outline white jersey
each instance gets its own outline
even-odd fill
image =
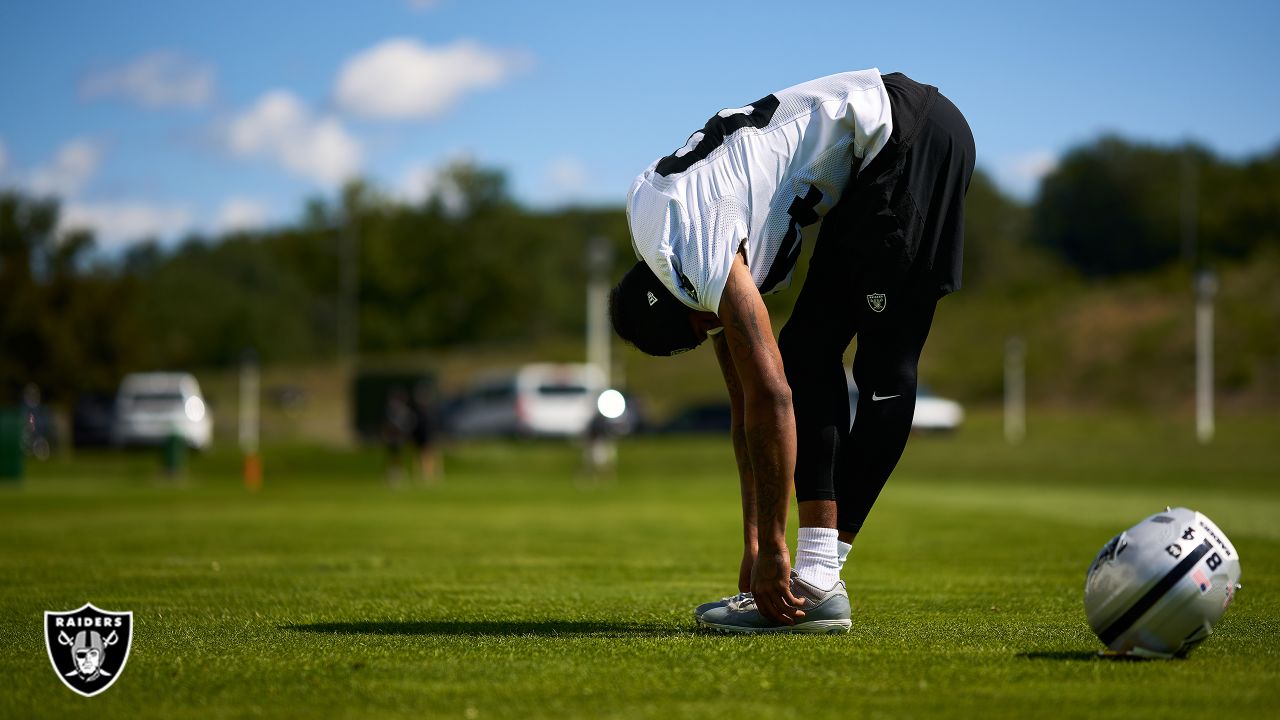
[[[787,288],[800,252],[802,230],[816,223],[838,202],[857,160],[864,168],[888,142],[893,128],[890,102],[878,69],[836,74],[791,87],[744,107],[721,110],[673,154],[655,161],[633,183],[627,198],[627,216],[636,253],[674,295],[691,308],[716,313],[735,255],[742,248],[757,288],[764,294]]]

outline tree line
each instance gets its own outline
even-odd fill
[[[337,197],[312,199],[291,225],[210,237],[193,235],[170,247],[144,240],[111,258],[95,252],[91,233],[58,233],[58,201],[7,189],[0,198],[0,403],[12,402],[25,382],[35,382],[55,399],[113,390],[120,375],[134,369],[227,366],[252,347],[264,362],[305,361],[581,334],[585,325],[584,290],[587,274],[587,243],[600,236],[612,247],[615,277],[634,261],[622,208],[530,210],[512,200],[502,171],[459,163],[445,170],[435,192],[417,205],[396,201],[361,183],[349,184]],[[966,223],[966,288],[1035,288],[1065,274],[1099,277],[1147,271],[1181,261],[1204,263],[1280,246],[1280,150],[1244,160],[1223,159],[1200,147],[1162,147],[1106,137],[1068,152],[1029,204],[1009,198],[980,170],[970,186]]]

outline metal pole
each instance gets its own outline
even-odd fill
[[[1196,426],[1197,436],[1202,445],[1211,442],[1215,432],[1213,375],[1214,377],[1213,349],[1214,297],[1217,290],[1217,281],[1213,271],[1204,268],[1198,273],[1196,281],[1196,293],[1197,297],[1195,313],[1196,327]]]
[[[258,365],[255,353],[251,350],[246,350],[242,358],[240,373],[239,414],[239,424],[238,429],[239,443],[243,458],[243,478],[245,486],[252,490],[258,489],[262,484],[261,461],[259,455],[260,414],[259,403],[260,394],[259,389],[260,382]]]
[[[611,356],[611,344],[612,340],[608,314],[609,275],[612,262],[612,250],[607,237],[595,236],[588,241],[587,326],[586,350],[588,363],[598,369],[601,385],[592,390],[592,408],[603,392],[611,388],[612,361]],[[584,437],[585,462],[591,474],[596,477],[611,471],[616,462],[616,445],[610,433],[606,431],[605,419],[598,409]]]
[[[1004,434],[1007,442],[1011,445],[1020,444],[1024,439],[1026,430],[1025,423],[1025,343],[1020,337],[1009,337],[1005,344],[1004,373]]]
[[[588,252],[587,327],[587,362],[601,370],[603,386],[595,389],[597,393],[609,388],[612,369],[611,352],[611,338],[608,315],[609,272],[612,258],[611,247],[606,238],[598,236],[590,239]]]

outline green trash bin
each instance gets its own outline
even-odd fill
[[[12,407],[2,407],[0,411],[0,482],[7,481],[16,482],[22,480],[24,465],[23,445],[24,413],[21,408]]]
[[[166,438],[162,446],[162,464],[165,475],[169,477],[176,477],[181,475],[184,466],[187,447],[185,439],[179,432],[173,431]]]

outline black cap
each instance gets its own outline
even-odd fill
[[[675,297],[644,262],[640,261],[627,272],[611,294],[610,312],[615,330],[621,338],[647,354],[657,356],[669,356],[692,350],[705,339],[696,332],[690,320],[691,309]]]

